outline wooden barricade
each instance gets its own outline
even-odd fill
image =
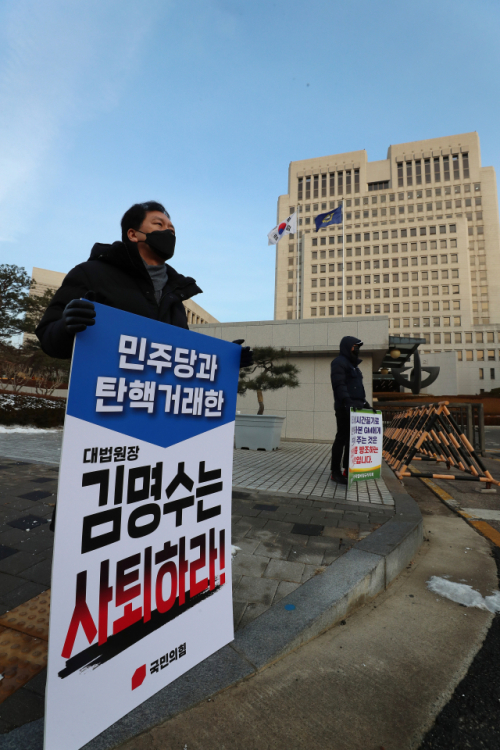
[[[494,479],[486,468],[466,436],[460,429],[448,408],[448,401],[435,404],[405,408],[395,415],[389,426],[384,432],[383,457],[399,479],[410,476],[439,479],[474,481],[484,482],[489,489],[492,484],[500,485],[500,481]],[[412,461],[432,461],[438,463],[445,463],[448,470],[458,470],[464,474],[413,473],[409,468]]]

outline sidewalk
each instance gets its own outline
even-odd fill
[[[327,499],[343,502],[353,502],[372,503],[377,505],[394,506],[394,500],[382,481],[378,483],[373,481],[357,483],[349,490],[341,485],[337,485],[330,480],[330,467],[331,445],[290,441],[282,441],[279,452],[266,452],[243,450],[234,451],[233,486],[241,486],[253,489],[290,493],[308,497]]]
[[[237,549],[233,562],[234,624],[236,630],[246,625],[314,575],[322,572],[326,567],[394,515],[394,500],[383,480],[355,484],[350,490],[329,480],[331,445],[282,441],[278,452],[235,450],[233,474],[233,515],[232,542]]]

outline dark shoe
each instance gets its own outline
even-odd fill
[[[343,485],[347,485],[348,481],[346,477],[342,476],[341,474],[333,473],[332,473],[330,477],[330,479],[338,484]]]

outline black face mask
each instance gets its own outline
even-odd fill
[[[359,357],[361,345],[354,345],[353,349],[351,351],[351,359],[353,363],[357,363],[359,361]]]
[[[167,229],[167,230],[156,231],[149,233],[143,233],[146,237],[145,241],[159,256],[165,260],[171,259],[174,254],[176,240],[176,236],[171,230]]]

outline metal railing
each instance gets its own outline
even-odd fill
[[[485,444],[484,411],[484,404],[476,402],[469,403],[448,403],[448,408],[457,423],[478,454],[484,456],[486,455]],[[382,411],[383,419],[384,429],[391,423],[395,414],[404,409],[410,407],[430,406],[438,402],[425,402],[405,401],[385,401],[377,402],[376,407]]]

